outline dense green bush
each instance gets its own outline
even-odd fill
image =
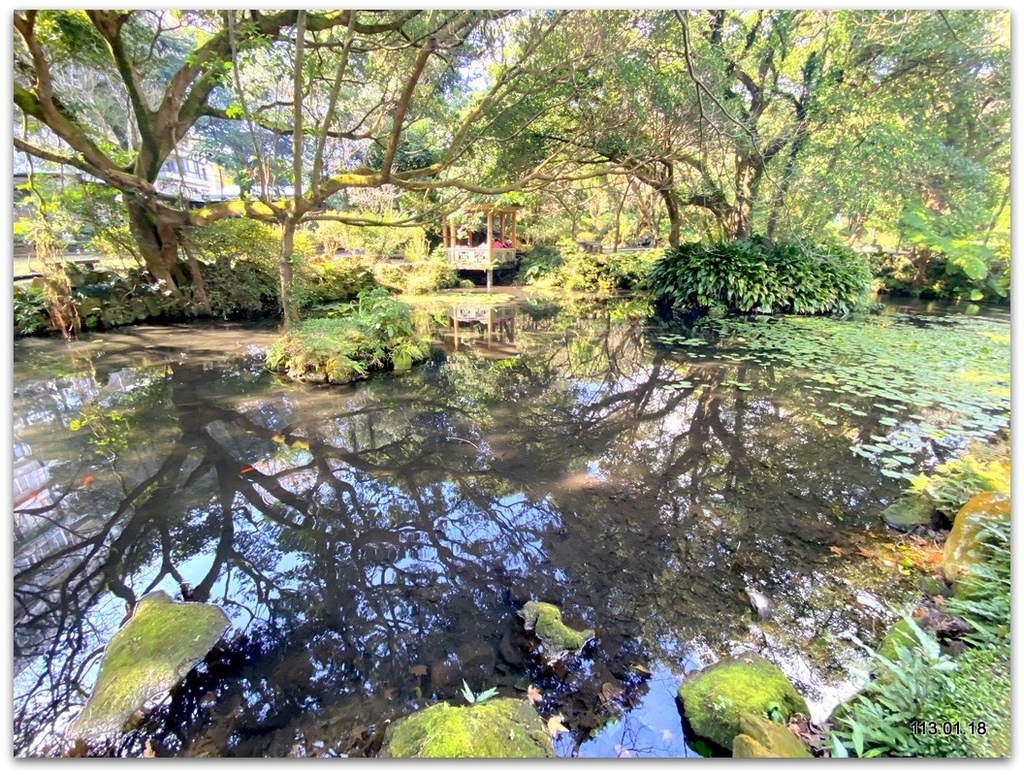
[[[659,255],[658,251],[625,251],[617,253],[589,253],[582,251],[574,241],[563,238],[556,247],[536,245],[529,250],[523,260],[519,275],[523,282],[542,288],[556,288],[570,291],[607,293],[617,290],[636,290],[644,287],[650,268]]]
[[[293,299],[300,311],[314,310],[317,306],[339,301],[348,301],[357,297],[360,292],[371,290],[377,286],[371,267],[361,259],[354,257],[338,258],[321,256],[305,262],[298,269],[294,277]]]
[[[35,333],[49,328],[49,318],[47,312],[46,293],[40,283],[30,285],[15,285],[13,292],[14,330],[16,335],[26,335]]]
[[[373,371],[405,367],[429,354],[429,341],[418,333],[413,323],[411,307],[389,296],[385,289],[360,292],[357,302],[336,306],[331,313],[334,317],[312,319],[304,322],[278,339],[267,349],[266,364],[271,370],[285,373],[289,378],[310,382],[346,383],[364,377]]]
[[[456,269],[444,257],[433,255],[424,259],[399,263],[384,261],[377,262],[374,266],[373,273],[378,283],[399,293],[416,294],[424,294],[447,288],[460,287]]]
[[[803,314],[834,313],[843,314],[865,303],[871,278],[867,260],[851,251],[833,246],[806,247],[795,243],[770,243],[758,235],[745,240],[713,244],[689,243],[666,251],[651,269],[647,283],[657,299],[671,307],[705,309],[720,306],[734,312],[791,313]]]
[[[280,283],[278,271],[278,259],[281,244],[279,229],[249,218],[238,218],[215,222],[201,229],[192,230],[186,235],[199,262],[212,314],[220,317],[243,316],[251,317],[279,312],[280,306]]]

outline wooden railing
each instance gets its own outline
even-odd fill
[[[446,256],[456,269],[487,270],[515,264],[516,252],[514,248],[498,248],[457,246],[450,248],[446,248]]]

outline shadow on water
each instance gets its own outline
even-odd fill
[[[879,529],[878,513],[902,488],[818,418],[825,399],[809,391],[800,370],[659,345],[635,300],[554,304],[520,299],[493,310],[457,304],[433,312],[437,346],[428,364],[347,387],[290,386],[263,370],[260,355],[274,330],[234,325],[139,328],[65,343],[21,340],[15,348],[15,574],[14,739],[16,755],[139,755],[147,743],[161,756],[375,756],[389,721],[439,700],[462,702],[462,685],[524,698],[530,685],[540,692],[537,710],[567,729],[554,742],[560,756],[691,756],[674,699],[682,675],[745,644],[783,666],[821,717],[850,690],[845,674],[852,652],[845,635],[878,638],[893,616],[853,570],[857,547]],[[223,606],[233,625],[215,651],[128,733],[82,750],[61,736],[93,686],[103,646],[141,596],[154,589]],[[592,627],[598,636],[579,656],[549,666],[525,637],[516,611],[531,598],[557,604],[570,624]],[[774,619],[756,623],[743,590],[752,585],[773,599]],[[899,593],[900,574],[875,568],[888,602]],[[851,419],[877,433],[879,411]]]

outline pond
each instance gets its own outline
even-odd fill
[[[656,323],[640,299],[543,301],[518,295],[489,316],[470,309],[457,328],[443,306],[432,310],[435,350],[427,364],[344,387],[294,386],[265,371],[261,356],[275,328],[231,323],[133,328],[62,341],[21,338],[14,353],[14,755],[140,755],[148,745],[159,756],[374,756],[389,722],[438,700],[464,703],[462,688],[537,699],[536,709],[555,731],[558,756],[693,757],[674,697],[683,674],[748,646],[783,667],[820,721],[854,690],[848,670],[860,655],[849,636],[875,643],[917,589],[879,515],[912,476],[1009,426],[1009,315],[893,307],[847,321],[789,319]],[[151,590],[222,605],[232,624],[220,645],[130,731],[115,739],[73,748],[62,734],[89,696],[104,646],[138,599]],[[568,624],[597,631],[581,654],[551,666],[528,646],[517,611],[530,599],[557,604]],[[748,587],[772,600],[772,617],[760,621],[749,605]],[[935,551],[935,537],[902,537],[905,551]]]

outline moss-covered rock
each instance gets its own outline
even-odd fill
[[[199,663],[227,630],[230,621],[219,606],[197,603],[176,603],[164,592],[158,591],[142,597],[129,621],[111,638],[101,662],[99,675],[88,703],[68,729],[69,737],[87,739],[119,732],[135,711],[144,707],[148,702],[172,689],[195,665]]]
[[[687,677],[679,687],[678,694],[683,706],[684,716],[696,734],[729,749],[737,735],[741,733],[740,718],[745,712],[765,719],[777,717],[787,721],[796,711],[810,716],[807,704],[781,670],[757,654],[748,653],[709,666]]]
[[[909,649],[920,644],[911,626],[904,618],[893,625],[884,638],[877,650],[878,654],[891,661],[897,661],[898,657],[897,650],[898,645]]]
[[[381,756],[387,758],[553,758],[554,752],[550,738],[540,717],[529,701],[507,698],[500,698],[469,706],[454,707],[444,702],[416,712],[391,724],[385,733]]]
[[[954,592],[958,593],[971,573],[971,569],[985,560],[987,553],[985,546],[978,540],[978,533],[982,524],[990,520],[1008,520],[1010,516],[1010,498],[1004,494],[991,492],[983,492],[974,496],[959,510],[954,519],[953,524],[944,546],[943,572],[947,582],[953,585]]]
[[[920,527],[929,527],[937,515],[937,511],[930,499],[923,495],[916,494],[898,498],[882,512],[882,518],[889,527],[905,532],[909,532]]]
[[[741,733],[734,738],[732,749],[734,758],[814,758],[808,748],[788,727],[750,713],[743,713],[740,718]]]
[[[524,620],[524,628],[528,631],[533,631],[542,644],[546,657],[550,660],[557,660],[571,652],[579,652],[596,635],[593,629],[575,630],[563,624],[561,611],[552,604],[529,600],[517,614]]]

